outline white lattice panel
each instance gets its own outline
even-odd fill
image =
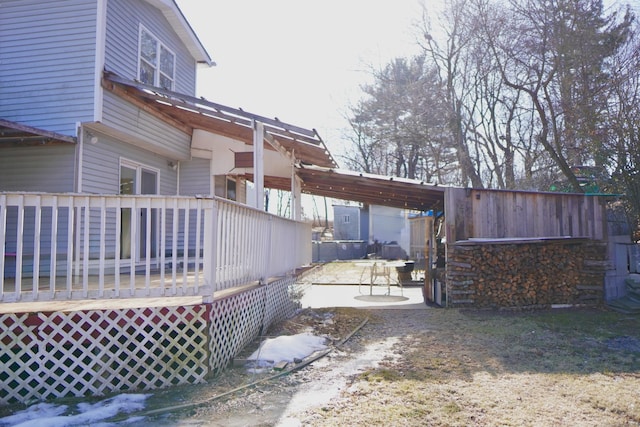
[[[265,318],[263,324],[263,334],[271,324],[287,318],[293,315],[297,307],[295,303],[290,296],[290,289],[295,285],[296,277],[287,277],[278,280],[267,285],[266,295]]]
[[[29,388],[29,383],[42,376],[39,372],[40,359],[34,356],[39,354],[40,345],[34,332],[35,325],[30,325],[33,316],[26,314],[7,314],[0,317],[0,341],[2,348],[0,355],[0,403],[7,403],[15,401],[27,401],[36,398],[35,389]]]
[[[259,335],[261,329],[264,312],[264,286],[243,293],[219,300],[214,301],[211,313],[210,348],[210,354],[209,367],[213,373],[218,373],[227,366],[234,356],[238,354],[246,345]]]
[[[0,357],[0,403],[22,402],[68,396],[102,395],[117,391],[160,388],[172,385],[201,382],[207,374],[207,322],[209,306],[198,306],[149,308],[61,313],[40,313],[33,315],[5,315],[1,317],[3,327],[0,336],[3,347]]]
[[[288,317],[292,315],[296,308],[295,304],[289,296],[289,287],[294,284],[296,278],[292,277],[278,280],[250,291],[214,302],[211,315],[210,346],[210,355],[209,366],[212,373],[218,373],[228,365],[232,359],[248,344],[268,328],[270,324]]]
[[[224,369],[237,354],[272,323],[290,316],[297,307],[288,294],[295,281],[294,277],[277,280],[269,284],[208,304],[188,306],[108,310],[0,315],[0,404],[46,400],[58,397],[100,395],[128,390],[153,389],[180,384],[202,382],[210,372],[217,373]]]

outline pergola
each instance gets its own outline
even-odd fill
[[[290,191],[295,195],[301,193],[420,211],[443,208],[445,188],[415,180],[360,173],[338,169],[336,162],[315,129],[310,130],[283,122],[276,118],[269,118],[212,102],[207,100],[161,89],[125,79],[111,73],[105,73],[102,86],[148,112],[172,123],[192,137],[192,155],[209,157],[216,150],[216,157],[227,156],[222,170],[244,177],[256,184],[259,201],[262,188],[271,188]]]

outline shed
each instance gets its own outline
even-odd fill
[[[560,305],[597,305],[619,296],[623,292],[628,253],[629,237],[612,233],[607,218],[607,206],[612,198],[599,195],[445,187],[412,180],[377,176],[301,165],[296,173],[302,180],[303,192],[354,201],[406,208],[422,213],[411,219],[411,257],[425,264],[424,292],[425,300],[450,307],[548,307]]]
[[[611,238],[607,224],[607,197],[578,194],[455,188],[447,188],[443,211],[430,216],[419,216],[412,220],[412,251],[418,247],[415,242],[424,239],[427,264],[425,283],[425,298],[436,303],[452,307],[548,307],[558,305],[601,304],[616,285],[605,281],[611,270]]]

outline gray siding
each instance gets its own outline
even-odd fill
[[[133,1],[111,0],[107,3],[107,17],[105,59],[105,68],[129,79],[137,79],[139,31],[141,24],[151,32],[176,55],[175,91],[191,95],[195,95],[195,86],[196,62],[170,26],[161,11],[142,0]],[[103,103],[103,123],[117,131],[121,131],[143,142],[142,147],[175,159],[186,160],[190,155],[190,135],[185,134],[159,119],[116,96],[105,91]]]
[[[148,148],[174,158],[184,160],[189,159],[191,137],[159,119],[110,93],[106,92],[104,98],[103,123],[112,128],[126,133],[145,142]]]
[[[333,205],[334,227],[334,240],[359,240],[363,237],[359,235],[360,229],[360,213],[359,215],[360,208],[356,206],[347,206]]]
[[[159,170],[159,193],[163,195],[175,195],[177,187],[177,172],[168,167],[168,159],[129,144],[119,142],[112,138],[100,136],[97,144],[85,144],[83,150],[83,192],[97,194],[119,194],[119,169],[121,157],[141,164]]]
[[[210,159],[204,159],[194,158],[193,160],[186,162],[182,162],[180,166],[180,195],[190,196],[199,195],[211,195],[210,182]]]
[[[107,4],[107,17],[105,63],[107,69],[123,77],[130,79],[137,79],[139,26],[142,24],[176,55],[176,62],[175,91],[190,95],[195,95],[196,63],[194,59],[175,33],[160,11],[146,2],[141,0],[134,1],[116,0],[109,0]]]
[[[121,158],[138,163],[142,165],[158,171],[159,175],[159,195],[175,195],[177,187],[177,172],[168,166],[168,159],[153,153],[126,143],[123,143],[104,135],[99,135],[97,144],[84,143],[83,152],[83,192],[98,194],[119,194],[119,174]],[[114,256],[115,246],[115,235],[120,232],[115,227],[115,210],[107,210],[107,240],[105,244],[108,258]],[[97,242],[98,235],[99,213],[96,209],[92,214],[91,220],[92,224],[91,231],[93,242]],[[94,257],[100,249],[97,245],[89,250]],[[172,238],[170,228],[168,234],[168,239]]]
[[[75,154],[76,146],[71,144],[62,146],[22,147],[0,148],[0,191],[41,192],[49,192],[58,193],[74,191],[75,161]],[[33,260],[31,256],[34,252],[35,242],[34,238],[35,224],[35,208],[27,207],[24,213],[24,226],[23,249],[26,254],[24,272],[30,271]],[[42,255],[42,263],[43,273],[47,273],[51,246],[51,208],[45,208],[42,213],[41,223],[42,227],[39,242]],[[10,252],[15,252],[17,239],[17,208],[11,207],[7,209],[6,242],[5,251]],[[61,254],[66,253],[66,241],[68,208],[60,207],[58,213],[58,247]],[[15,267],[13,258],[7,258],[7,277],[13,276]]]
[[[71,144],[62,146],[16,147],[0,149],[0,191],[60,192],[74,192],[74,166],[76,146]]]
[[[93,120],[93,93],[94,85],[96,2],[83,0],[52,0],[45,2],[38,0],[0,0],[0,117],[68,135],[75,135],[76,122]]]

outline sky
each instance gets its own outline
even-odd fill
[[[343,135],[348,126],[344,116],[361,96],[360,85],[371,81],[371,68],[379,69],[396,57],[406,57],[418,53],[416,24],[421,20],[423,2],[434,19],[442,0],[225,0],[175,0],[217,66],[209,69],[200,69],[197,85],[197,94],[212,101],[268,117],[276,117],[285,122],[310,129],[315,128],[335,156],[340,156],[344,140]],[[605,3],[629,3],[638,7],[638,0],[610,0]]]
[[[365,0],[236,0],[232,1],[210,0],[177,0],[178,5],[205,47],[217,65],[211,68],[198,69],[197,94],[211,101],[271,118],[276,117],[285,122],[309,129],[316,129],[334,155],[340,155],[344,131],[348,126],[344,117],[361,96],[360,86],[371,81],[371,70],[381,68],[393,58],[413,55],[418,52],[415,26],[422,14],[421,0],[399,0],[387,1]]]

